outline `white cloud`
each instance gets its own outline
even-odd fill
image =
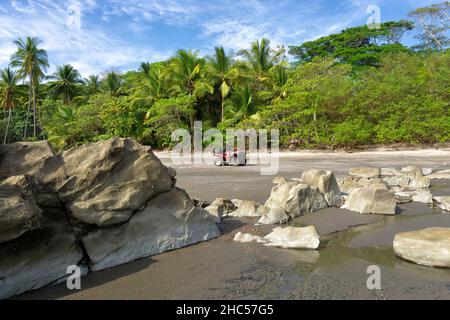
[[[77,67],[83,76],[104,71],[111,68],[128,69],[137,65],[140,61],[147,60],[153,57],[154,60],[167,58],[169,54],[131,44],[123,40],[105,33],[96,26],[91,25],[82,19],[81,28],[68,28],[67,21],[71,14],[65,5],[59,5],[49,0],[29,0],[25,1],[12,1],[11,5],[14,11],[7,14],[0,12],[0,50],[0,67],[7,66],[11,54],[16,50],[12,42],[19,37],[35,36],[42,40],[41,47],[47,50],[51,65],[49,72],[55,71],[57,65],[64,63],[70,63]],[[82,9],[92,10],[96,5],[95,1],[87,0],[83,1],[74,1],[66,2],[67,5],[80,3]],[[17,21],[26,21],[26,23],[17,23]]]

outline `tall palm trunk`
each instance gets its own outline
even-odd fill
[[[25,126],[24,131],[23,140],[26,140],[28,131],[28,127],[29,117],[32,101],[33,92],[32,88],[33,84],[32,77],[30,74],[30,82],[29,95],[27,112],[26,117]]]
[[[8,118],[6,130],[4,138],[3,144],[6,144],[7,142],[8,135],[11,121],[12,115],[12,109],[10,106],[9,111],[9,113]]]
[[[33,93],[33,136],[36,140],[37,134],[37,127],[36,123],[37,117],[37,107],[36,94],[34,84],[34,82],[32,87]]]
[[[225,100],[223,96],[223,94],[221,94],[221,121],[223,124],[224,120],[224,100]]]

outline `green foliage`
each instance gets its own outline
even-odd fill
[[[340,33],[327,36],[314,41],[306,42],[299,46],[291,46],[289,52],[297,58],[299,62],[311,62],[317,58],[331,57],[344,64],[350,64],[357,68],[367,66],[377,67],[380,63],[380,57],[386,53],[408,51],[406,47],[400,44],[400,40],[405,32],[413,28],[413,24],[408,21],[400,21],[398,22],[389,22],[381,24],[380,28],[370,28],[366,26],[351,28],[345,30]]]
[[[178,129],[189,129],[189,124],[195,112],[195,108],[196,100],[195,96],[189,95],[180,95],[180,96],[172,98],[158,100],[148,111],[145,117],[145,128],[142,136],[154,144],[164,147],[171,146],[171,136],[172,132]]]
[[[449,80],[450,72],[450,52],[429,55],[406,53],[393,53],[383,56],[379,69],[372,69],[353,75],[350,65],[335,65],[331,59],[323,59],[298,66],[287,85],[287,98],[280,101],[274,101],[268,109],[261,111],[260,115],[254,125],[267,128],[280,128],[284,145],[294,144],[304,147],[348,147],[378,143],[432,143],[448,141],[450,136]]]

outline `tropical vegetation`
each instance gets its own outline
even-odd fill
[[[57,67],[52,75],[45,74],[49,64],[47,55],[38,38],[27,37],[14,42],[17,48],[11,59],[10,66],[0,72],[0,134],[3,143],[47,139],[60,150],[114,136],[129,137],[157,148],[172,147],[171,134],[177,128],[193,130],[195,120],[203,120],[203,129],[217,128],[223,131],[227,128],[280,129],[282,146],[304,148],[339,148],[373,144],[408,143],[414,144],[446,142],[450,140],[450,100],[449,1],[411,11],[411,21],[388,22],[375,29],[365,26],[356,27],[309,42],[284,48],[272,46],[268,39],[255,40],[248,49],[233,53],[218,46],[211,55],[203,56],[197,51],[180,49],[168,60],[155,63],[142,62],[137,70],[122,73],[110,72],[100,75],[91,75],[85,80],[72,65],[66,64]],[[409,31],[415,35],[417,43],[409,48],[401,41]]]

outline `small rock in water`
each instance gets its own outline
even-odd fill
[[[406,197],[410,196],[414,202],[418,202],[426,204],[432,204],[433,202],[433,196],[428,188],[419,188],[415,189],[407,188],[394,187],[392,189],[397,197]]]
[[[434,201],[438,204],[439,208],[446,211],[450,211],[450,196],[445,196],[447,197],[434,197],[433,200]]]
[[[354,189],[350,194],[348,200],[346,201],[345,208],[353,211],[365,214],[374,214],[395,215],[396,211],[396,204],[395,193],[391,191],[383,189],[379,189],[370,187]]]
[[[431,184],[430,178],[422,176],[417,176],[415,177],[410,179],[410,181],[409,186],[413,188],[429,188]]]
[[[399,204],[404,204],[409,203],[413,201],[413,199],[412,195],[406,193],[402,193],[400,192],[395,194],[396,202]]]
[[[433,173],[434,171],[434,169],[432,168],[423,168],[422,171],[423,175],[426,176],[427,176]]]
[[[258,223],[261,224],[267,225],[272,224],[283,224],[288,222],[290,218],[287,214],[285,210],[280,207],[274,207],[270,208],[265,206],[261,206],[258,210],[262,216]]]
[[[317,249],[320,244],[320,237],[315,227],[314,226],[310,226],[302,228],[298,228],[290,226],[292,227],[280,228],[275,228],[272,233],[263,238],[268,242],[265,246],[273,246],[290,249]]]
[[[237,210],[231,213],[230,212],[230,216],[237,217],[258,217],[260,216],[258,212],[257,211],[258,205],[255,201],[243,200],[239,205]]]
[[[448,170],[443,170],[435,172],[429,175],[428,178],[433,179],[450,179],[450,169]]]
[[[394,251],[396,255],[406,260],[422,265],[432,267],[443,267],[450,268],[450,228],[430,228],[422,230],[396,234],[393,244]]]
[[[236,210],[237,208],[233,203],[231,200],[227,200],[223,198],[217,198],[212,204],[205,208],[205,210],[209,212],[215,218],[216,222],[216,223],[220,223],[222,218],[228,215]]]
[[[240,232],[239,232],[235,235],[234,240],[236,242],[246,243],[255,242],[264,242],[263,238],[262,237],[244,233]]]

